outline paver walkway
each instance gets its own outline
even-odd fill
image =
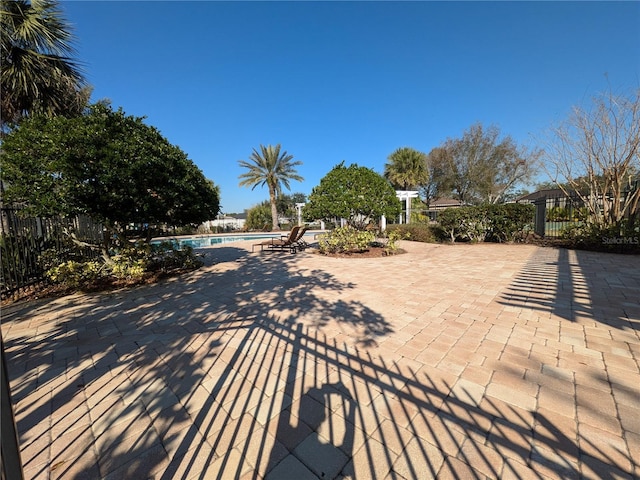
[[[409,253],[383,259],[328,259],[309,253],[249,253],[249,241],[208,250],[208,267],[157,285],[106,294],[77,295],[8,307],[1,314],[26,479],[271,479],[584,478],[612,479],[640,477],[640,258],[521,245],[433,245],[402,242]]]

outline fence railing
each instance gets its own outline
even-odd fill
[[[555,193],[544,196],[533,201],[535,208],[535,232],[539,235],[545,237],[558,237],[562,235],[563,231],[569,227],[581,225],[590,214],[588,208],[585,204],[583,199],[577,194],[567,195],[563,193]],[[638,211],[628,211],[626,217],[631,224],[638,221]],[[637,190],[633,189],[624,193],[624,196],[633,194]],[[608,199],[604,200],[600,199],[600,202],[610,202],[613,200]]]
[[[21,207],[1,207],[0,212],[0,262],[2,266],[2,273],[0,281],[0,293],[2,298],[8,298],[24,289],[46,282],[45,273],[41,259],[43,253],[51,249],[60,258],[77,255],[91,258],[98,255],[97,251],[86,247],[72,246],[64,232],[73,231],[79,240],[93,244],[99,244],[102,240],[102,227],[88,217],[82,216],[67,219],[60,217],[45,218],[24,216]]]

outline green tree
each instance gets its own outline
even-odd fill
[[[0,62],[2,66],[0,75],[1,91],[2,127],[17,123],[23,116],[31,114],[60,115],[79,114],[87,104],[90,92],[78,64],[73,58],[74,53],[72,32],[56,2],[52,0],[0,0],[0,35],[1,39]]]
[[[429,177],[427,167],[426,154],[411,148],[404,147],[396,150],[388,157],[389,163],[385,164],[384,171],[384,176],[397,190],[414,190],[427,183]]]
[[[296,203],[306,203],[306,195],[302,193],[297,192],[292,194],[282,194],[277,197],[277,208],[279,216],[290,218],[296,218],[297,216]]]
[[[378,221],[383,215],[389,218],[394,218],[401,212],[401,206],[393,188],[382,176],[370,169],[353,164],[346,168],[343,161],[321,179],[320,184],[314,188],[303,211],[306,220],[311,221],[319,219],[330,221],[337,218],[343,218],[347,220],[348,224],[361,230],[370,220]]]
[[[297,172],[295,167],[301,165],[302,161],[293,161],[293,156],[284,151],[281,152],[281,147],[279,143],[275,147],[270,145],[266,146],[260,145],[260,153],[254,148],[249,160],[240,160],[239,165],[248,170],[239,176],[240,180],[239,186],[250,186],[252,190],[259,186],[267,185],[269,192],[269,199],[271,207],[272,221],[272,229],[275,230],[279,229],[277,202],[277,198],[281,193],[282,186],[290,190],[290,180],[303,181],[303,179]]]
[[[534,171],[541,154],[539,150],[529,150],[520,146],[509,136],[500,139],[500,130],[494,126],[486,128],[481,124],[474,124],[458,139],[449,139],[429,154],[428,161],[438,167],[437,178],[433,178],[438,184],[437,191],[450,193],[460,201],[472,204],[488,203],[493,204],[503,201],[506,194],[518,184],[529,180]]]
[[[194,225],[215,217],[219,210],[219,190],[178,147],[171,144],[153,127],[146,125],[143,118],[128,116],[120,109],[114,112],[110,106],[103,104],[90,106],[85,115],[70,118],[62,117],[47,118],[38,116],[27,118],[6,136],[1,147],[0,164],[6,184],[5,198],[10,201],[26,203],[31,213],[41,216],[86,214],[103,224],[107,231],[105,249],[107,253],[113,235],[126,238],[128,224],[167,224],[174,226]]]
[[[248,210],[245,226],[249,230],[259,230],[261,231],[270,229],[272,219],[271,214],[271,207],[269,202],[265,201],[255,206]]]

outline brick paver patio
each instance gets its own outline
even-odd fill
[[[209,249],[205,269],[157,284],[125,291],[42,300],[3,308],[2,324],[25,471],[27,479],[270,479],[585,478],[612,479],[640,477],[640,257],[542,248],[528,245],[437,245],[403,242],[408,254],[379,259],[327,259],[311,253],[250,253],[250,241]]]

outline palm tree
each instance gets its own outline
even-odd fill
[[[56,1],[52,0],[0,0],[0,29],[1,43],[0,60],[2,67],[0,78],[1,90],[2,125],[18,122],[25,115],[39,113],[50,115],[79,113],[85,107],[90,95],[90,91],[80,70],[78,63],[72,59],[74,52],[72,45],[73,38],[69,26],[64,19]]]
[[[410,190],[424,184],[428,181],[428,173],[426,160],[427,156],[423,153],[411,148],[404,147],[396,150],[388,157],[389,163],[385,164],[384,171],[384,177],[391,182],[395,189]]]
[[[266,146],[260,145],[260,153],[254,148],[252,153],[248,161],[240,160],[238,164],[248,170],[239,176],[240,181],[239,186],[251,186],[252,190],[259,186],[268,185],[272,219],[272,229],[275,230],[279,229],[277,206],[277,198],[280,193],[282,184],[288,189],[290,189],[290,180],[303,181],[303,179],[297,172],[295,167],[303,163],[300,161],[292,161],[293,156],[284,151],[281,154],[281,148],[280,143],[274,147],[270,145]]]

